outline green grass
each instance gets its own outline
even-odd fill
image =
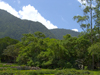
[[[96,71],[84,70],[68,69],[64,69],[60,70],[56,69],[48,69],[34,70],[20,70],[9,68],[13,66],[19,66],[16,64],[10,64],[4,63],[0,63],[0,67],[5,67],[5,68],[0,70],[0,75],[100,75],[100,71]]]
[[[0,67],[8,67],[15,66],[19,66],[17,64],[5,63],[0,63]]]

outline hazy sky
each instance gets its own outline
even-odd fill
[[[73,20],[73,17],[79,15],[83,15],[82,8],[78,7],[81,5],[80,0],[0,0],[0,9],[2,9],[7,10],[7,11],[15,16],[19,17],[18,18],[31,20],[34,21],[38,21],[42,23],[44,25],[49,29],[59,28],[70,29],[72,30],[73,29],[80,32],[81,30],[82,32],[82,30],[77,22]]]

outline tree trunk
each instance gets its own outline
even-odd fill
[[[90,11],[91,21],[91,44],[93,44],[92,33],[92,0],[90,0],[90,9],[91,7]],[[94,71],[94,53],[92,56],[92,68]]]

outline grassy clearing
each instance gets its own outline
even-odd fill
[[[100,71],[95,71],[83,70],[69,69],[64,69],[60,70],[56,69],[48,69],[34,70],[21,70],[13,69],[10,67],[15,66],[19,66],[16,64],[10,64],[4,63],[0,63],[0,75],[100,75]],[[22,64],[21,66],[23,66]],[[2,67],[3,67],[3,68],[2,69]]]
[[[0,67],[9,67],[18,66],[20,65],[9,63],[0,63]]]

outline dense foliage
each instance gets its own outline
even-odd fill
[[[92,53],[96,54],[95,55],[95,68],[97,69],[100,67],[96,64],[98,64],[100,56],[99,53],[99,43],[94,43],[94,45],[92,46],[89,38],[85,36],[89,36],[89,34],[83,35],[79,37],[73,37],[69,34],[65,35],[63,38],[63,40],[59,40],[51,38],[46,38],[44,34],[40,32],[36,32],[33,34],[23,34],[23,36],[20,42],[14,43],[7,45],[4,49],[2,45],[1,47],[3,51],[2,54],[5,58],[3,61],[7,62],[11,62],[20,64],[30,66],[37,66],[43,68],[77,68],[81,69],[83,68],[78,65],[84,66],[84,68],[91,69],[91,65],[92,61],[91,56],[92,58]],[[93,51],[95,48],[97,52],[94,53]],[[2,39],[4,39],[3,37]],[[97,39],[98,41],[98,38]],[[98,46],[95,46],[96,45]],[[2,63],[2,60],[1,61]]]
[[[6,60],[10,58],[6,58],[7,57],[3,55],[4,48],[5,50],[7,46],[8,47],[10,45],[11,45],[15,44],[19,42],[18,40],[12,39],[9,37],[4,37],[6,38],[1,38],[0,41],[0,61],[1,59],[4,63],[4,61],[8,61],[8,62],[10,61]],[[8,54],[10,50],[11,53],[11,51],[10,49],[8,52]],[[12,59],[10,59],[10,60],[11,60]]]

